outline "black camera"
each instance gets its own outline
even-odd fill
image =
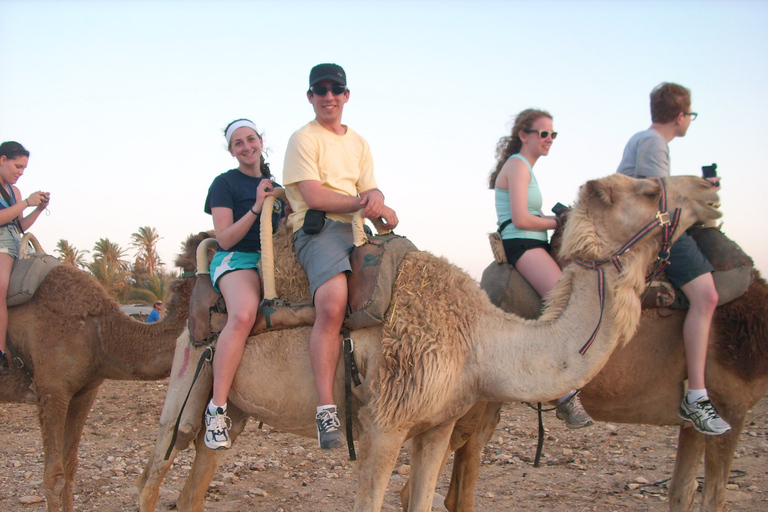
[[[560,216],[568,210],[568,208],[564,205],[562,203],[558,202],[553,207],[551,211],[557,216],[559,217]]]
[[[708,166],[702,166],[702,177],[705,178],[712,178],[717,177],[717,165],[718,164],[714,163]]]

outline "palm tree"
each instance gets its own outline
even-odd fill
[[[117,244],[112,243],[107,238],[102,238],[95,244],[93,249],[94,261],[86,266],[91,273],[114,298],[121,302],[129,288],[128,279],[130,264],[126,261],[122,259],[125,255],[125,251]]]
[[[131,235],[131,246],[137,250],[135,265],[135,270],[140,274],[144,274],[150,278],[154,277],[159,271],[163,263],[160,258],[157,249],[157,243],[160,238],[155,229],[149,226],[139,227],[138,231]]]
[[[122,269],[127,270],[129,266],[129,263],[122,259],[125,257],[126,251],[117,244],[113,243],[106,238],[102,238],[94,245],[93,252],[94,260],[99,259],[103,259],[111,263],[117,264]]]
[[[56,250],[59,254],[59,260],[64,264],[68,264],[76,268],[83,269],[87,268],[87,263],[85,261],[85,255],[88,251],[87,250],[83,251],[78,250],[65,239],[60,239],[57,244]]]
[[[140,302],[150,305],[157,301],[165,301],[169,293],[169,285],[175,276],[169,272],[164,272],[161,270],[155,275],[140,283],[134,285],[127,294],[127,300],[131,302]]]

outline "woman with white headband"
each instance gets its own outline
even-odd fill
[[[246,119],[238,119],[229,124],[224,131],[228,150],[240,165],[215,178],[209,189],[204,211],[212,215],[218,247],[210,265],[210,273],[214,288],[223,295],[228,311],[227,323],[218,338],[213,364],[213,396],[205,412],[206,431],[205,442],[210,449],[230,448],[231,444],[228,432],[231,423],[226,415],[228,393],[241,360],[248,335],[254,323],[261,299],[259,270],[260,252],[260,216],[265,197],[274,196],[274,186],[268,165],[264,160],[262,139],[253,123]],[[276,199],[273,214],[273,225],[276,226],[283,212],[283,202]]]

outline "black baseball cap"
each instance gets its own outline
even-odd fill
[[[313,67],[310,73],[309,80],[309,85],[310,87],[324,80],[331,80],[341,85],[346,86],[346,76],[342,67],[336,64],[330,63],[325,63],[323,64],[319,64]]]

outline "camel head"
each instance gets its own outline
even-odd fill
[[[580,188],[578,198],[563,231],[561,256],[567,259],[602,260],[609,258],[649,223],[656,219],[663,193],[662,184],[657,180],[631,178],[618,173],[608,177],[588,182]],[[712,185],[704,179],[692,176],[676,176],[663,179],[666,192],[667,211],[671,214],[678,207],[681,211],[680,220],[673,241],[688,228],[697,223],[714,220],[720,217],[718,196]],[[656,228],[638,244],[650,250],[657,250],[661,240],[661,228]]]

